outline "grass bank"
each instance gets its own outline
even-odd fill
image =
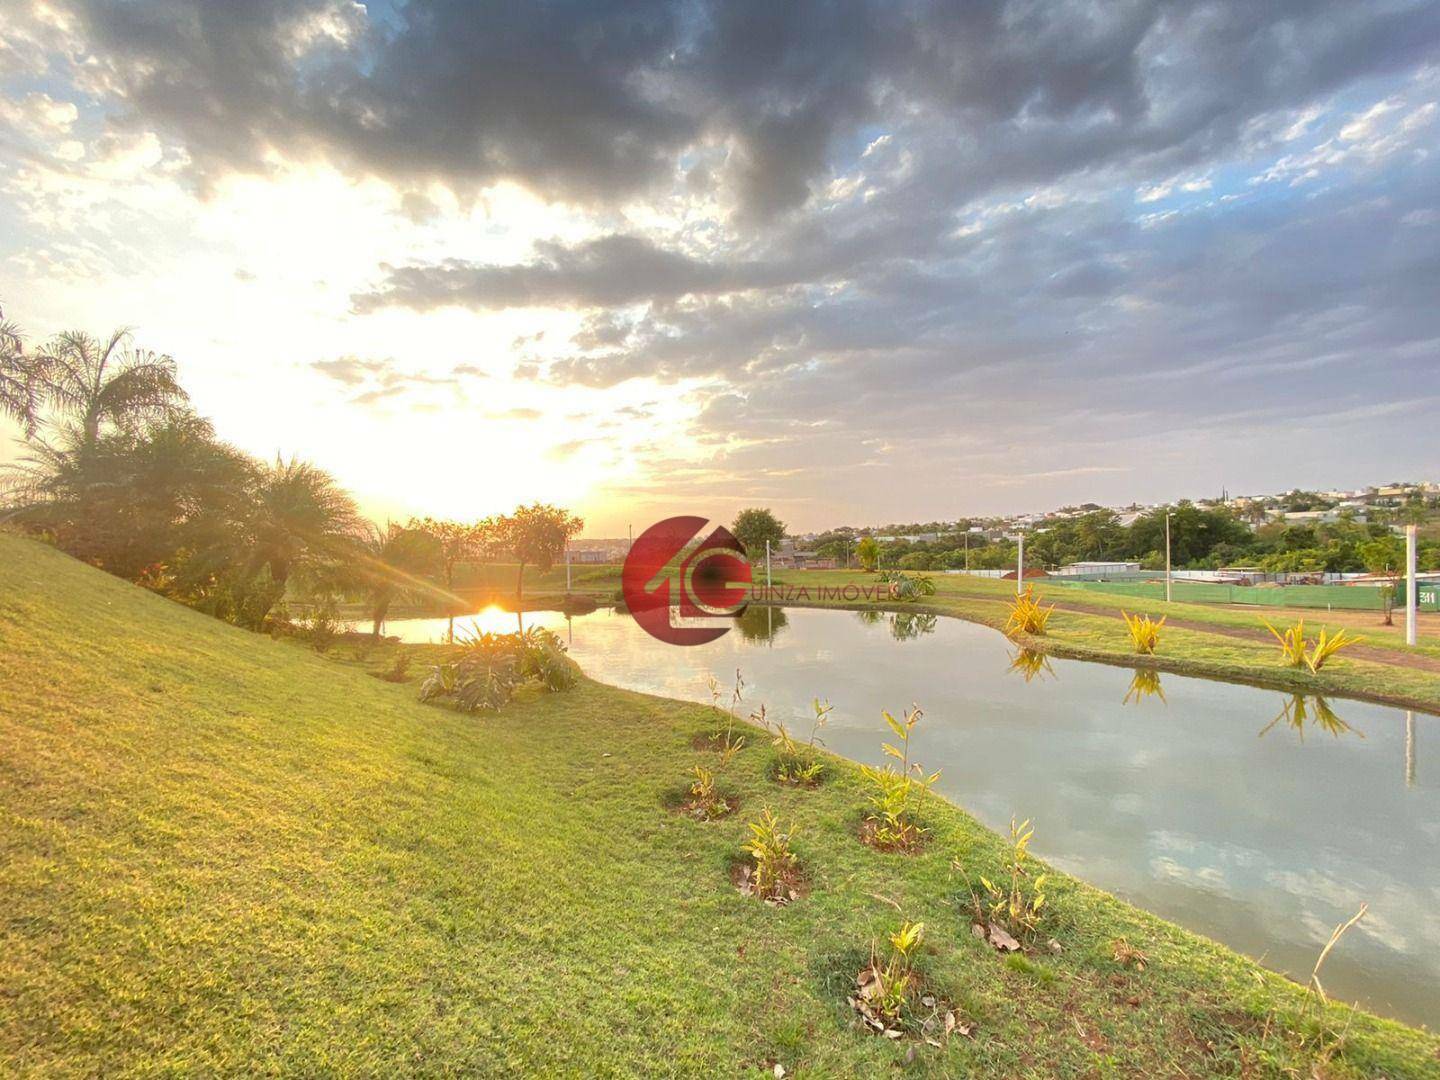
[[[861,1075],[908,1066],[916,1075],[1219,1075],[1434,1076],[1440,1067],[1435,1036],[1335,1006],[1309,1009],[1299,988],[1231,952],[1057,874],[1043,934],[1063,947],[1005,959],[970,934],[954,858],[973,876],[1000,871],[1003,844],[961,811],[938,802],[927,811],[934,838],[919,856],[880,855],[856,840],[863,798],[856,769],[831,759],[829,782],[815,790],[782,789],[767,779],[768,749],[753,737],[725,780],[741,803],[737,816],[704,825],[664,809],[689,767],[706,756],[690,742],[714,723],[709,710],[585,682],[570,694],[526,696],[498,716],[472,717],[416,703],[416,686],[389,684],[286,643],[247,634],[165,601],[33,543],[0,534],[0,1057],[5,1074],[240,1073],[691,1075]],[[872,941],[897,926],[902,914],[927,924],[924,976],[975,1028],[938,1047],[865,1035],[846,1001]],[[728,877],[751,817],[768,804],[791,823],[811,892],[792,906],[774,909],[740,896]],[[1150,958],[1144,972],[1115,959],[1121,937]]]

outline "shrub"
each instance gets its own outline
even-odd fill
[[[896,1031],[905,1016],[906,1008],[918,981],[914,968],[914,958],[923,940],[924,924],[906,921],[888,936],[889,949],[883,960],[876,945],[872,942],[870,964],[857,975],[857,995],[851,1002],[871,1027],[879,1031]]]
[[[784,830],[771,810],[766,807],[759,821],[749,824],[750,838],[743,847],[752,860],[742,880],[741,891],[746,895],[753,895],[773,904],[785,904],[797,897],[798,873],[798,859],[791,847],[792,833]]]
[[[1330,658],[1342,649],[1356,644],[1362,639],[1353,635],[1349,635],[1342,629],[1331,635],[1323,627],[1306,659],[1306,663],[1312,673],[1317,673],[1327,662]]]
[[[1046,902],[1044,887],[1048,875],[1041,873],[1031,881],[1028,848],[1034,831],[1028,820],[1018,825],[1012,816],[1008,856],[1004,867],[1010,880],[997,885],[982,875],[978,878],[985,895],[981,897],[971,888],[970,893],[977,924],[985,930],[989,941],[998,948],[1012,950],[1033,937],[1040,924],[1042,910]],[[957,862],[955,866],[964,873],[963,867]]]
[[[778,753],[772,776],[780,782],[804,786],[813,786],[818,783],[824,771],[824,764],[815,753],[819,730],[825,725],[833,708],[828,702],[823,704],[817,698],[811,700],[814,717],[808,742],[802,744],[792,736],[781,723],[775,722],[772,743]],[[766,726],[764,706],[751,718]]]
[[[324,654],[331,648],[341,632],[341,625],[335,614],[333,602],[326,600],[312,609],[299,624],[300,633],[303,638],[317,653]]]
[[[713,820],[728,815],[735,807],[735,800],[721,793],[718,784],[719,777],[729,765],[743,744],[742,739],[723,748],[720,764],[712,770],[698,764],[691,769],[693,778],[688,790],[688,799],[682,807],[685,811],[702,820]]]
[[[1122,610],[1122,614],[1128,628],[1135,651],[1143,655],[1154,655],[1158,646],[1160,631],[1166,621],[1164,615],[1156,622],[1147,615],[1131,615]]]
[[[939,771],[927,776],[910,758],[913,729],[924,714],[918,705],[907,712],[902,721],[897,721],[887,710],[882,716],[901,744],[899,748],[889,743],[883,744],[884,753],[902,762],[899,770],[887,763],[883,768],[861,765],[862,775],[870,782],[872,789],[868,799],[871,809],[867,816],[864,838],[870,845],[883,850],[912,851],[922,842],[925,832],[920,823],[920,809],[925,794],[941,775]]]
[[[1048,621],[1055,608],[1053,604],[1048,607],[1042,607],[1032,585],[1027,584],[1023,592],[1017,595],[1011,602],[1011,607],[1006,627],[1006,634],[1026,633],[1041,636],[1045,634]]]
[[[1304,621],[1302,617],[1292,626],[1285,629],[1283,633],[1265,619],[1260,620],[1279,643],[1282,650],[1283,663],[1296,669],[1305,666],[1306,662],[1307,643],[1304,631]]]
[[[421,701],[449,700],[465,711],[498,710],[510,701],[519,687],[528,682],[534,682],[551,691],[567,690],[578,680],[578,669],[565,653],[565,646],[551,631],[533,628],[523,634],[477,633],[462,641],[457,658],[433,667],[421,686]]]
[[[906,573],[900,570],[886,570],[879,575],[881,581],[890,584],[891,598],[902,601],[913,601],[920,598],[934,595],[936,590],[933,580],[927,575]]]

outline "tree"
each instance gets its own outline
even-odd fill
[[[438,564],[443,572],[449,621],[448,638],[453,643],[455,610],[462,602],[454,592],[454,573],[458,565],[478,558],[498,541],[499,521],[491,517],[474,523],[428,518],[410,520],[408,528],[429,535],[436,546]]]
[[[262,471],[255,489],[244,542],[249,551],[243,561],[247,578],[266,568],[277,589],[282,591],[297,573],[308,588],[324,587],[345,564],[353,564],[363,526],[351,497],[325,471],[307,462],[277,460],[272,467]]]
[[[785,536],[785,526],[768,508],[748,508],[739,512],[730,530],[745,548],[748,556],[752,562],[762,556],[767,542],[777,548]]]
[[[363,555],[357,575],[366,590],[372,622],[372,637],[379,639],[390,606],[397,598],[409,594],[423,593],[426,587],[422,577],[438,570],[441,563],[441,545],[434,535],[423,529],[389,523],[384,528],[367,521],[361,543]]]
[[[516,599],[523,597],[523,576],[526,565],[532,564],[543,573],[548,571],[563,553],[569,540],[583,529],[583,520],[563,509],[546,504],[536,503],[519,507],[511,514],[499,520],[497,546],[509,552],[518,561]]]
[[[866,572],[873,572],[878,565],[880,554],[879,543],[872,537],[866,536],[861,539],[856,548],[856,556],[862,567]]]
[[[1383,578],[1381,586],[1384,615],[1384,625],[1393,625],[1393,608],[1400,570],[1405,556],[1403,541],[1392,535],[1375,538],[1359,545],[1357,553],[1369,572]]]
[[[53,438],[33,438],[23,459],[8,471],[18,522],[46,532],[68,553],[133,581],[149,570],[175,571],[180,561],[188,561],[202,577],[215,569],[216,551],[229,547],[244,525],[247,494],[257,473],[254,465],[243,453],[218,441],[209,422],[185,412],[135,433],[117,431],[104,434],[86,451],[80,446],[81,433],[69,426]]]
[[[103,341],[82,333],[68,332],[60,335],[42,348],[36,390],[37,397],[53,408],[59,416],[75,423],[80,431],[79,447],[84,451],[95,445],[106,423],[124,432],[135,432],[146,422],[170,417],[189,400],[176,380],[175,364],[171,357],[133,348],[128,330],[120,329]]]
[[[44,368],[39,358],[25,353],[23,336],[17,325],[0,317],[0,415],[8,415],[20,423],[27,439],[34,435],[38,423],[37,412],[39,404],[37,391]]]

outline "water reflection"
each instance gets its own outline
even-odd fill
[[[1313,727],[1336,738],[1342,735],[1352,733],[1364,739],[1364,733],[1353,728],[1337,715],[1323,696],[1308,697],[1302,694],[1294,694],[1282,702],[1281,711],[1258,733],[1262,737],[1282,723],[1297,734],[1299,740],[1303,742],[1306,727]]]
[[[1027,648],[1020,648],[1011,660],[1008,671],[1021,675],[1027,684],[1038,677],[1042,680],[1057,678],[1046,654],[1038,650]]]
[[[1151,668],[1134,669],[1132,680],[1123,700],[1123,704],[1138,704],[1146,698],[1159,697],[1161,704],[1168,704],[1161,683],[1161,675],[1159,670]]]
[[[866,608],[855,611],[854,614],[861,624],[866,625],[876,625],[883,621],[886,617],[886,613],[881,610],[872,608]]]
[[[908,641],[934,632],[937,624],[937,616],[933,614],[910,612],[899,612],[892,615],[890,619],[890,632],[895,641]]]
[[[773,644],[775,640],[789,624],[789,619],[784,609],[768,605],[749,605],[735,617],[736,628],[747,642],[754,644]]]

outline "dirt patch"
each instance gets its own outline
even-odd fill
[[[732,862],[730,869],[730,880],[742,896],[753,897],[762,900],[769,906],[782,907],[809,895],[810,889],[807,877],[798,863],[782,871],[777,882],[762,892],[758,887],[754,864],[749,858],[741,857]]]
[[[898,838],[883,836],[880,822],[868,818],[861,821],[858,833],[860,841],[873,849],[881,852],[913,855],[923,850],[928,844],[928,833],[914,825],[906,825]]]

